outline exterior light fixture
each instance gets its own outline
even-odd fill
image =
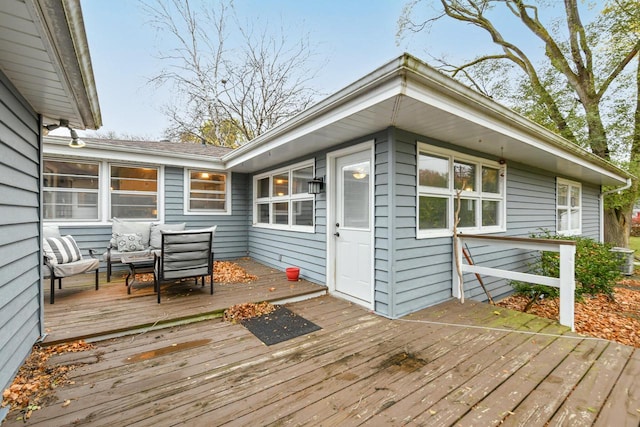
[[[322,177],[314,177],[312,180],[308,181],[308,193],[311,194],[319,194],[322,192],[324,185],[324,178]]]
[[[60,119],[58,124],[51,124],[44,126],[47,135],[51,131],[61,127],[66,127],[70,132],[71,140],[68,145],[73,148],[82,148],[87,144],[81,140],[80,140],[76,132],[69,124],[68,120],[64,119]]]

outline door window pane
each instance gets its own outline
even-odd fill
[[[424,196],[420,196],[419,201],[419,228],[422,230],[445,229],[449,226],[447,225],[449,199],[445,198]]]
[[[369,194],[370,171],[369,162],[363,162],[357,164],[346,166],[342,169],[343,189],[342,199],[343,215],[343,222],[345,227],[365,229],[369,228],[369,212],[370,207]]]
[[[419,160],[419,185],[440,188],[449,188],[449,159],[444,157],[440,157],[424,153],[420,153]]]

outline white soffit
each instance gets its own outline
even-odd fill
[[[96,129],[101,126],[101,116],[79,0],[0,0],[0,68],[7,77],[36,112],[42,115],[44,123],[57,123],[59,119],[67,119],[73,127],[80,129]]]

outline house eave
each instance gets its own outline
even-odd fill
[[[623,185],[630,176],[627,172],[596,156],[430,67],[413,56],[405,54],[389,62],[363,78],[222,158],[227,168],[250,173],[317,152],[359,137],[370,135],[390,127],[394,127],[512,162],[516,162],[599,185]]]
[[[59,157],[64,159],[75,158],[98,160],[107,160],[115,162],[142,164],[151,164],[164,166],[177,167],[200,168],[210,170],[225,170],[225,166],[218,157],[209,157],[197,154],[174,152],[160,149],[152,150],[147,148],[125,147],[110,145],[106,141],[104,144],[92,142],[81,148],[72,148],[68,146],[69,139],[64,137],[49,137],[44,138],[43,151],[45,156]]]

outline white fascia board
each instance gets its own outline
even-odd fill
[[[284,123],[263,134],[246,144],[225,155],[222,159],[229,168],[266,152],[287,142],[334,122],[398,94],[402,86],[401,82],[393,78],[398,76],[401,71],[400,67],[403,57],[399,57],[389,62],[356,82],[297,115]],[[269,145],[267,149],[258,149],[265,145]]]
[[[225,170],[224,164],[218,160],[203,158],[203,156],[182,154],[178,153],[155,153],[145,150],[127,148],[119,149],[115,147],[111,149],[99,149],[93,148],[89,145],[82,148],[72,148],[67,145],[51,144],[44,144],[43,155],[50,155],[61,156],[70,158],[114,161],[118,161],[130,163],[153,164],[168,166],[198,168],[220,170]]]
[[[313,132],[323,128],[368,108],[378,104],[401,93],[403,86],[400,80],[386,82],[374,90],[368,91],[339,105],[330,107],[329,111],[319,111],[315,117],[308,118],[302,123],[290,127],[275,137],[266,138],[258,144],[252,145],[251,149],[239,154],[235,151],[224,156],[223,159],[227,168],[232,168],[252,158],[263,155],[272,150]],[[381,123],[381,128],[387,128],[393,119],[391,114],[388,123]],[[371,132],[378,130],[372,128]]]
[[[432,87],[426,87],[422,84],[409,81],[405,91],[407,96],[478,125],[509,137],[568,161],[624,184],[629,176],[622,170],[576,145],[567,141],[543,127],[521,116],[509,109],[493,101],[483,98],[474,92],[471,97],[466,93],[454,92],[451,87],[441,87],[439,91],[434,91]],[[472,90],[465,88],[465,92]]]

